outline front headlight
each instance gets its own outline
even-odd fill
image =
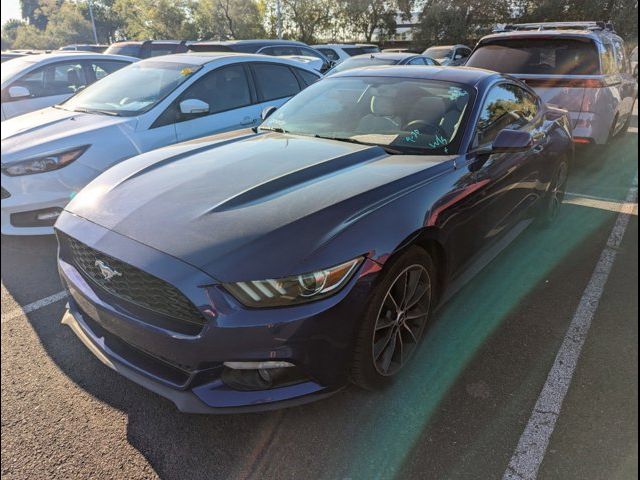
[[[245,306],[256,308],[289,306],[322,299],[338,292],[352,277],[365,258],[359,257],[355,259],[333,267],[309,273],[278,279],[272,279],[223,284],[223,286],[237,299]]]
[[[81,156],[90,146],[86,145],[61,152],[33,158],[2,166],[3,173],[10,176],[20,176],[41,173],[59,169],[66,166]]]

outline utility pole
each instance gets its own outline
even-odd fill
[[[282,30],[282,17],[281,4],[281,0],[276,0],[276,31],[278,39],[282,39],[283,35]]]
[[[94,39],[95,44],[98,44],[98,39],[96,27],[95,22],[92,5],[92,0],[88,0],[88,5],[90,18],[92,26]]]

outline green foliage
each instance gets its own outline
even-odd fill
[[[522,21],[581,20],[612,20],[621,36],[631,44],[637,43],[638,27],[637,2],[626,0],[500,0],[280,0],[282,17],[281,30],[275,17],[277,0],[20,0],[22,14],[27,23],[11,22],[2,27],[2,48],[56,48],[69,43],[94,42],[89,20],[88,1],[92,2],[98,39],[105,43],[126,39],[212,39],[216,40],[275,37],[279,30],[284,38],[298,39],[308,43],[319,41],[371,41],[372,37],[387,38],[395,32],[397,18],[410,19],[412,10],[421,9],[419,25],[414,32],[414,42],[419,49],[437,44],[464,43],[471,45],[499,23]]]
[[[259,4],[252,0],[202,0],[195,5],[194,20],[200,38],[218,40],[241,39],[259,38],[265,36],[265,31]]]
[[[47,14],[47,24],[44,30],[39,29],[33,25],[20,25],[15,28],[15,35],[11,48],[26,49],[53,49],[71,43],[92,43],[92,32],[90,23],[84,17],[75,3],[64,3]]]
[[[119,32],[124,38],[131,39],[193,39],[197,37],[197,32],[192,19],[193,2],[189,0],[116,0],[113,5],[113,11],[121,20],[122,26]]]

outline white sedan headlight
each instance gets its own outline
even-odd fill
[[[28,175],[46,172],[59,169],[64,167],[71,163],[81,156],[90,146],[86,145],[61,152],[20,161],[2,166],[2,172],[9,176],[17,176]]]
[[[338,292],[352,277],[365,258],[359,257],[355,259],[336,266],[314,272],[277,279],[272,279],[223,284],[225,288],[245,306],[254,308],[277,307],[294,305],[322,299]]]

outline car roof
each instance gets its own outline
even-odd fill
[[[378,76],[383,77],[391,77],[419,79],[430,79],[460,83],[472,86],[489,77],[507,77],[494,71],[471,67],[452,67],[430,66],[372,66],[362,68],[347,70],[332,75],[328,78],[349,77],[357,76],[364,77]]]
[[[405,52],[380,52],[378,53],[369,53],[358,55],[351,57],[351,59],[374,58],[379,58],[393,60],[402,60],[413,57],[420,56],[420,54]]]
[[[267,39],[247,39],[245,40],[214,41],[205,41],[189,42],[189,45],[221,45],[225,46],[242,45],[253,45],[257,44],[262,45],[301,45],[308,46],[302,42],[289,40]]]
[[[247,61],[282,63],[318,73],[318,72],[303,62],[285,58],[286,57],[277,57],[258,54],[249,54],[233,52],[188,52],[186,53],[172,54],[148,58],[140,62],[151,62],[156,61],[179,63],[186,63],[194,65],[204,65],[229,58],[240,59]]]
[[[322,44],[312,45],[312,47],[376,47],[378,46],[374,44],[358,43],[329,43],[325,44]]]
[[[66,51],[57,51],[50,53],[37,54],[24,56],[29,59],[30,63],[50,63],[61,59],[70,60],[96,59],[101,60],[115,60],[132,61],[130,62],[138,61],[139,59],[132,57],[122,55],[98,53],[97,52],[81,51],[75,51],[70,50]]]
[[[614,38],[618,36],[613,33],[608,31],[584,29],[575,28],[577,29],[555,29],[533,30],[516,30],[494,33],[484,37],[479,41],[482,43],[508,38],[545,38],[554,37],[577,38],[587,38],[598,41],[603,36],[608,36]]]

